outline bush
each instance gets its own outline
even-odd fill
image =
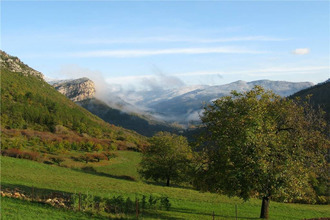
[[[88,153],[85,154],[81,156],[80,155],[80,159],[86,163],[87,164],[89,162],[93,162],[94,160],[94,158],[92,154]]]
[[[92,155],[93,158],[97,160],[97,162],[100,162],[100,160],[108,159],[107,158],[104,154],[98,153],[96,153]]]
[[[3,150],[2,153],[3,156],[6,156],[18,158],[22,158],[22,156],[23,152],[21,150],[14,148],[10,148],[12,149]]]
[[[104,151],[106,152],[103,152],[103,155],[108,159],[106,160],[111,160],[109,159],[113,158],[117,157],[117,154],[113,152],[108,151]]]
[[[40,155],[38,152],[23,152],[22,157],[23,158],[25,159],[37,161]]]
[[[160,202],[161,200],[161,208],[163,208],[168,211],[170,209],[171,205],[170,201],[169,201],[168,197],[161,197]]]

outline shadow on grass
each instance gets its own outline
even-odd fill
[[[8,190],[26,194],[28,196],[31,198],[41,198],[52,197],[50,198],[58,197],[67,198],[71,197],[74,193],[71,193],[63,191],[48,189],[44,188],[40,188],[32,186],[30,186],[15,184],[1,183],[1,190],[5,192]]]
[[[78,168],[72,168],[72,170],[79,172],[86,173],[99,176],[112,178],[122,180],[124,180],[136,182],[138,181],[133,177],[125,175],[115,175],[102,172],[98,172],[94,167],[90,166],[87,166],[80,169]],[[146,181],[141,181],[143,182],[150,185],[160,186],[167,187],[165,183],[165,182]],[[189,186],[184,186],[176,184],[172,184],[168,187],[174,188],[187,189],[193,189],[193,187]]]
[[[212,219],[213,215],[213,213],[211,212],[200,212],[193,209],[179,208],[171,208],[171,211],[175,212],[184,213],[198,214],[200,215],[207,216],[211,217],[208,219]],[[233,215],[229,215],[214,213],[214,217],[220,217],[225,218],[236,219],[235,213],[233,211]],[[237,219],[259,219],[261,218],[247,217],[237,216]]]
[[[78,172],[86,173],[99,176],[112,178],[121,180],[134,181],[135,183],[136,179],[135,178],[130,176],[124,175],[114,175],[102,172],[100,172],[96,171],[94,167],[90,166],[86,166],[88,167],[83,167],[82,169],[74,168],[71,169]]]
[[[166,186],[166,183],[164,182],[148,181],[142,181],[145,183],[151,185],[160,186],[172,188],[186,189],[193,190],[195,189],[191,186],[187,186],[175,184],[171,184],[170,186]]]

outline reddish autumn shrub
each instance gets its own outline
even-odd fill
[[[21,150],[14,148],[10,148],[12,149],[7,149],[2,151],[2,155],[5,156],[13,157],[18,158],[22,158],[23,152]]]
[[[22,153],[22,158],[36,161],[39,159],[40,155],[38,152],[30,152],[26,151]]]
[[[100,160],[104,160],[108,158],[103,154],[101,153],[95,153],[92,155],[95,160],[97,160],[97,162],[100,162]]]
[[[87,164],[89,162],[93,162],[94,160],[94,158],[92,154],[88,153],[85,154],[80,156],[80,159],[86,163]]]

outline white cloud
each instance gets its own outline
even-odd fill
[[[310,53],[310,49],[308,48],[300,48],[293,50],[292,53],[298,55],[305,55]]]
[[[67,56],[74,57],[117,57],[121,58],[126,57],[138,57],[147,56],[159,55],[182,54],[211,54],[217,53],[248,54],[256,54],[267,53],[263,51],[248,50],[248,49],[233,47],[212,47],[210,48],[178,48],[164,49],[142,50],[100,50],[81,52],[72,53],[68,53]]]

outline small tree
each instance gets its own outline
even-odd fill
[[[87,153],[82,155],[81,154],[80,159],[86,163],[87,165],[88,162],[92,162],[94,159],[93,155],[89,153]]]
[[[107,160],[111,160],[109,159],[113,158],[118,156],[113,152],[108,151],[104,151],[103,154],[107,159]]]
[[[95,153],[92,155],[93,157],[94,158],[98,161],[96,162],[100,162],[100,160],[102,160],[106,159],[106,156],[103,154],[99,153]]]
[[[197,171],[194,183],[198,188],[226,194],[230,196],[238,196],[246,200],[255,195],[262,197],[262,205],[260,218],[268,218],[268,210],[270,198],[275,197],[288,199],[293,198],[301,198],[307,193],[311,191],[311,186],[308,175],[312,172],[319,173],[325,165],[326,148],[329,143],[323,132],[326,126],[325,122],[319,117],[307,106],[303,107],[290,100],[280,97],[269,91],[265,91],[260,87],[256,86],[253,90],[243,93],[232,92],[232,96],[220,98],[207,107],[201,119],[204,125],[204,133],[200,139],[200,145],[203,149],[200,155],[200,166]]]
[[[139,172],[144,178],[148,179],[152,179],[156,181],[161,180],[165,180],[168,187],[171,180],[179,182],[183,181],[187,174],[187,170],[189,167],[191,154],[191,150],[188,145],[187,138],[166,132],[160,132],[150,139],[151,146],[145,148],[142,156],[142,160],[140,164],[141,168]]]

